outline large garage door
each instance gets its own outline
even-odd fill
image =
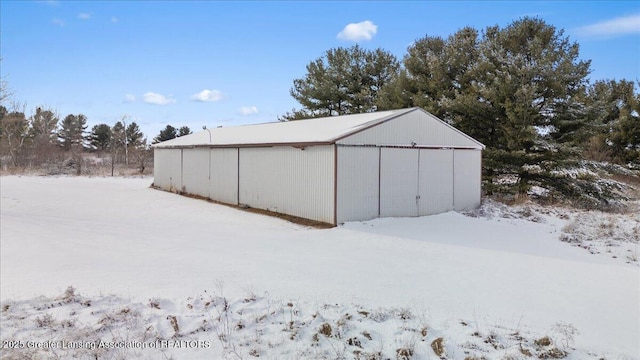
[[[380,217],[405,217],[435,214],[453,210],[454,206],[454,152],[450,149],[428,149],[382,148],[380,162]]]
[[[397,217],[418,216],[418,163],[419,149],[387,148],[382,148],[380,156],[380,217]]]
[[[419,154],[418,197],[419,195],[418,208],[418,216],[436,214],[453,210],[454,206],[454,168],[453,164],[454,158],[454,151],[450,149],[421,149]]]

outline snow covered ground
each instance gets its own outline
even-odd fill
[[[338,358],[491,359],[565,356],[575,359],[640,359],[640,268],[637,264],[639,214],[613,215],[531,207],[508,208],[492,202],[467,215],[452,212],[423,218],[382,219],[351,223],[325,230],[302,227],[285,221],[148,188],[153,179],[149,178],[19,177],[0,177],[0,282],[2,359],[38,353],[44,357],[157,358],[161,354],[178,358]],[[103,340],[106,347],[91,348]]]

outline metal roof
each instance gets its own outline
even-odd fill
[[[192,134],[180,137],[153,145],[157,148],[185,147],[206,145],[219,146],[231,146],[235,145],[244,146],[267,144],[327,144],[332,143],[336,140],[404,114],[417,110],[418,108],[404,109],[338,116],[283,122],[276,122],[239,126],[208,129]]]

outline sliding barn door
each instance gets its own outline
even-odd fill
[[[419,154],[418,175],[418,216],[436,214],[454,210],[454,151],[451,149],[421,149]]]
[[[415,149],[397,148],[382,148],[380,156],[380,217],[410,217],[418,215],[418,162],[419,150]]]

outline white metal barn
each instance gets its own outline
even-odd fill
[[[384,217],[411,217],[474,208],[480,205],[481,189],[481,153],[484,145],[420,108],[405,109],[304,120],[210,129],[154,145],[154,185],[162,189],[197,195],[225,203],[252,207],[333,224]]]

